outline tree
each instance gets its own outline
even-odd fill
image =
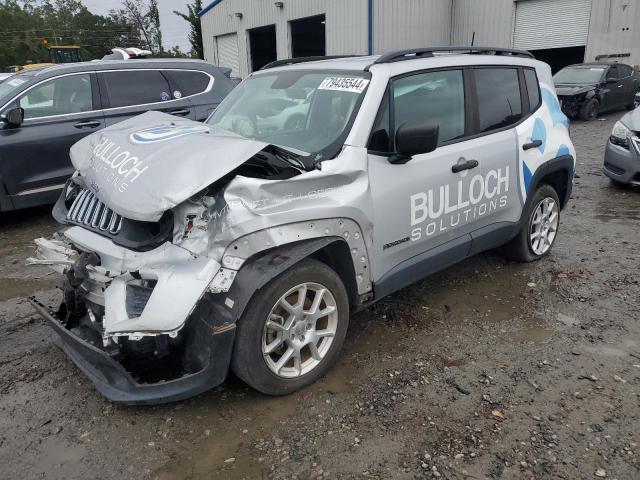
[[[49,61],[49,53],[46,46],[60,44],[78,44],[81,48],[81,53],[84,59],[101,58],[107,50],[117,46],[140,46],[140,32],[136,24],[123,17],[93,15],[79,0],[0,0],[0,71],[10,65],[23,65],[29,61],[35,63]]]
[[[187,14],[174,10],[174,14],[178,15],[190,24],[189,40],[192,46],[191,55],[194,58],[204,59],[204,55],[202,37],[201,20],[198,14],[202,9],[202,0],[194,0],[193,4],[187,6],[188,12]]]
[[[123,9],[113,10],[110,12],[112,17],[125,19],[129,22],[137,26],[150,51],[155,55],[163,53],[162,39],[162,35],[160,27],[160,20],[157,0],[123,0]]]

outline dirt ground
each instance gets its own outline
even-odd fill
[[[597,122],[572,124],[572,135],[579,157],[573,197],[562,217],[560,233],[551,257],[528,265],[509,263],[494,253],[479,255],[400,292],[352,318],[348,338],[339,362],[323,381],[288,397],[270,398],[254,392],[235,379],[200,397],[169,406],[138,408],[115,406],[101,397],[79,371],[50,341],[50,332],[25,299],[32,294],[53,305],[58,301],[57,279],[44,268],[25,267],[24,259],[32,253],[31,239],[57,230],[47,208],[0,216],[0,479],[107,479],[376,478],[473,478],[640,478],[640,324],[639,320],[640,274],[640,191],[613,187],[601,173],[604,145],[619,112]]]

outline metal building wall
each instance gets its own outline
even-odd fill
[[[492,46],[506,48],[511,48],[513,43],[513,36],[515,9],[515,0],[453,0],[453,25],[451,39],[452,45],[470,45],[475,31],[475,37],[474,46]]]
[[[382,53],[392,50],[431,46],[445,46],[450,44],[452,0],[375,0],[373,11],[373,49],[374,53]]]
[[[640,0],[593,0],[588,41],[585,58],[588,61],[594,61],[598,55],[630,53],[630,57],[617,58],[618,61],[632,65],[640,65]]]
[[[249,73],[249,52],[248,29],[268,25],[276,24],[277,50],[278,59],[289,58],[291,54],[291,43],[289,21],[321,14],[326,14],[326,55],[353,54],[366,54],[368,49],[368,0],[284,0],[284,8],[280,9],[275,6],[273,0],[224,0],[202,16],[202,30],[205,61],[214,62],[215,54],[215,36],[238,32],[239,73],[242,77]],[[242,18],[237,18],[234,13],[242,13]]]

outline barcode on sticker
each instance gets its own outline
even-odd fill
[[[330,90],[360,93],[365,89],[369,82],[369,80],[360,78],[336,77],[327,77],[322,82],[318,88],[318,90]]]

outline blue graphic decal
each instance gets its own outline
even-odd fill
[[[556,157],[558,157],[567,155],[571,155],[569,148],[566,145],[562,144],[559,148]]]
[[[530,182],[531,184],[532,177],[532,173],[526,163],[527,162],[523,162],[523,170],[525,186],[525,191],[527,191],[528,193]]]
[[[549,90],[541,87],[542,98],[544,103],[545,103],[551,114],[552,121],[554,126],[559,123],[563,125],[568,129],[569,123],[568,119],[562,111],[559,103],[557,97]]]
[[[531,136],[531,140],[541,140],[542,144],[538,148],[541,154],[543,154],[545,150],[546,144],[547,135],[546,128],[541,118],[537,118],[534,123],[534,124]]]
[[[157,126],[144,129],[130,134],[130,140],[134,143],[144,144],[149,143],[153,143],[173,139],[193,134],[209,132],[209,127],[202,125],[188,125],[184,126]]]

